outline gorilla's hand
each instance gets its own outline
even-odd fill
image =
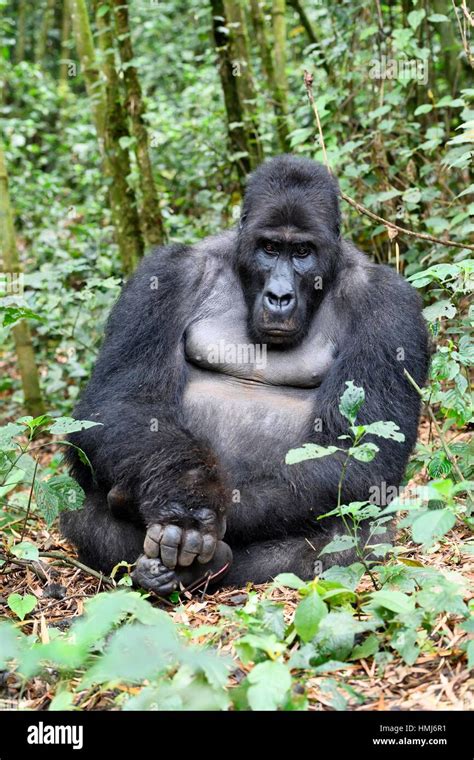
[[[186,567],[192,564],[195,559],[201,564],[206,564],[213,558],[218,540],[223,538],[226,528],[225,517],[208,508],[202,508],[191,510],[175,503],[157,513],[157,521],[148,527],[144,543],[144,554],[151,559],[159,558],[166,568]]]

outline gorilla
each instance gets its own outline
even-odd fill
[[[70,440],[87,454],[94,472],[72,447],[68,456],[71,471],[87,494],[82,510],[62,513],[62,532],[77,548],[82,562],[107,573],[122,560],[136,565],[132,575],[135,584],[164,596],[206,578],[217,586],[267,582],[281,572],[292,572],[304,579],[313,578],[319,551],[336,535],[345,533],[340,518],[316,519],[336,506],[343,457],[339,454],[291,465],[284,464],[287,451],[304,443],[347,445],[347,421],[339,413],[339,401],[348,380],[364,388],[367,397],[358,417],[358,424],[392,419],[405,435],[404,443],[376,438],[380,451],[370,463],[351,460],[342,486],[342,503],[367,500],[373,486],[383,491],[399,485],[416,438],[421,401],[404,375],[405,367],[421,387],[426,379],[429,356],[427,334],[416,291],[390,267],[374,264],[341,236],[337,182],[322,165],[301,157],[282,155],[263,163],[249,178],[238,229],[209,237],[195,245],[168,245],[147,255],[125,287],[108,320],[105,339],[90,381],[73,415],[102,424],[72,435]],[[324,556],[328,565],[354,561],[351,552]]]

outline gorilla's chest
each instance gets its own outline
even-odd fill
[[[275,350],[266,346],[253,344],[247,333],[245,304],[234,291],[233,298],[220,299],[213,293],[212,308],[203,310],[186,331],[185,350],[188,370],[183,402],[185,422],[195,435],[207,439],[228,466],[254,460],[257,455],[263,462],[281,461],[288,449],[306,440],[314,424],[314,410],[317,390],[334,359],[335,349],[334,342],[325,326],[324,314],[315,320],[307,336],[298,347],[285,350]]]

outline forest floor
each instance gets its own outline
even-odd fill
[[[474,702],[474,674],[466,669],[465,653],[456,646],[463,633],[457,626],[453,616],[444,615],[431,635],[437,652],[421,654],[414,666],[408,666],[397,656],[385,668],[383,673],[377,671],[374,660],[361,660],[330,674],[340,683],[351,687],[353,696],[348,698],[347,708],[353,710],[471,710]],[[75,617],[82,614],[85,600],[104,589],[102,581],[76,568],[45,559],[39,568],[11,566],[0,578],[0,615],[11,615],[6,605],[6,598],[10,593],[32,594],[38,598],[37,608],[20,624],[24,632],[47,636],[47,627],[54,626],[65,630]],[[223,627],[218,646],[222,652],[231,654],[236,662],[235,684],[239,682],[249,668],[240,662],[233,651],[233,642],[237,634],[228,618],[221,615],[220,605],[244,606],[251,588],[267,598],[284,603],[287,622],[291,620],[299,599],[297,591],[268,585],[250,586],[240,589],[226,589],[189,598],[183,597],[180,605],[165,608],[176,621],[192,628],[205,625]],[[459,528],[450,532],[448,541],[438,545],[427,555],[421,554],[418,547],[407,541],[405,535],[399,535],[399,542],[405,545],[404,557],[438,569],[459,572],[470,585],[474,585],[474,557],[462,554],[461,547],[469,536],[466,530]],[[0,709],[46,709],[53,695],[45,681],[35,677],[25,688],[13,674],[7,678],[0,701]],[[58,550],[74,557],[73,551],[55,530],[49,531],[44,527],[32,525],[25,538],[31,538],[46,551]],[[332,699],[323,688],[325,675],[307,679],[306,687],[310,710],[335,709]],[[117,688],[113,692],[98,689],[82,705],[83,709],[96,710],[113,709]],[[51,583],[64,587],[62,600],[51,598],[47,593]]]

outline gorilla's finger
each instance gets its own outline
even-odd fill
[[[210,561],[214,555],[215,550],[217,542],[215,537],[210,534],[206,534],[203,538],[202,547],[201,551],[197,558],[199,563],[204,564]]]
[[[182,535],[182,529],[175,525],[167,525],[164,529],[161,541],[161,557],[163,564],[167,567],[172,569],[176,566],[178,554],[178,549]]]
[[[202,545],[202,535],[196,530],[185,531],[178,559],[178,564],[184,566],[190,565],[193,561],[196,555],[200,553]]]
[[[215,530],[216,520],[217,519],[216,514],[213,510],[204,507],[199,509],[195,512],[195,516],[207,529],[211,531]]]
[[[144,551],[147,556],[151,558],[155,558],[159,556],[160,546],[160,541],[163,531],[162,525],[158,524],[152,524],[147,531],[144,543]]]

